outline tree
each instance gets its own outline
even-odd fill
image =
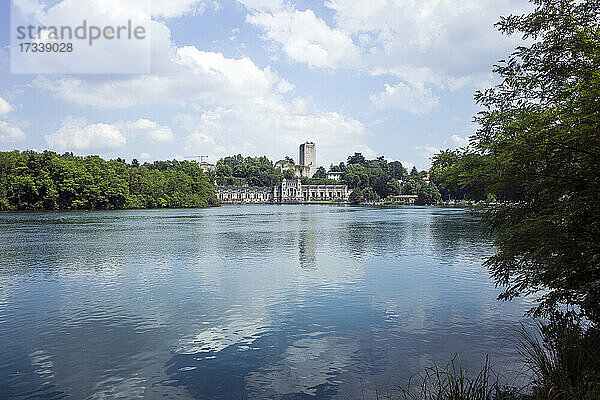
[[[312,178],[325,179],[327,178],[327,172],[324,167],[321,166],[317,168],[317,170]]]
[[[508,299],[525,294],[538,294],[539,303],[533,312],[538,315],[549,315],[565,304],[572,306],[592,321],[600,322],[600,179],[600,27],[600,3],[596,0],[569,1],[565,0],[534,0],[535,10],[530,14],[504,16],[497,25],[500,31],[509,35],[519,33],[533,44],[519,47],[506,61],[502,61],[493,70],[502,80],[497,86],[476,94],[476,100],[483,110],[475,117],[480,127],[475,136],[475,148],[486,161],[482,164],[488,183],[487,190],[505,203],[492,209],[485,218],[495,232],[497,253],[486,261],[496,282],[506,288],[501,298]]]
[[[244,157],[239,155],[222,158],[217,161],[215,178],[218,185],[227,186],[241,186],[245,184],[252,186],[268,187],[278,185],[281,181],[282,177],[280,169],[274,167],[273,163],[266,157]]]
[[[283,171],[283,178],[285,179],[294,180],[292,179],[297,179],[295,172],[293,169],[288,169]]]
[[[434,205],[440,203],[442,199],[440,193],[435,185],[430,183],[421,185],[418,191],[418,197],[416,203],[420,205]]]
[[[362,191],[359,189],[354,189],[349,196],[349,201],[354,204],[358,204],[363,202],[364,200],[362,195]]]
[[[410,176],[413,177],[418,177],[419,175],[419,173],[415,166],[413,166],[412,170],[411,168]]]
[[[395,161],[388,164],[388,171],[389,175],[398,180],[405,180],[408,174],[406,169],[399,161]]]
[[[347,160],[347,165],[351,165],[356,164],[360,165],[365,166],[366,162],[366,160],[364,156],[360,153],[356,153],[352,156],[349,156]]]
[[[108,209],[170,207],[204,207],[219,204],[212,181],[202,170],[197,163],[172,161],[157,162],[133,168],[120,159],[107,161],[97,156],[77,157],[70,153],[60,155],[47,151],[41,154],[33,151],[15,152],[0,153],[0,210]]]
[[[378,194],[370,187],[366,187],[362,192],[362,197],[363,197],[365,201],[376,201],[380,200],[380,198]]]

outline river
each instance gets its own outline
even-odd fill
[[[522,301],[498,302],[498,292],[481,263],[494,250],[479,221],[463,209],[407,207],[394,208],[281,205],[258,206],[227,206],[212,209],[21,213],[0,213],[0,398],[86,398],[309,399],[374,398],[375,391],[403,384],[411,374],[434,362],[448,361],[458,352],[466,369],[480,366],[488,352],[497,368],[509,368],[516,355],[509,339],[527,307]]]

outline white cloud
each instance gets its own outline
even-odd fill
[[[434,109],[439,103],[439,98],[433,94],[431,88],[427,88],[422,85],[412,85],[401,83],[394,86],[385,85],[385,91],[377,95],[372,95],[369,99],[379,108],[395,108],[416,114],[423,114],[428,113]]]
[[[273,12],[255,12],[248,15],[246,21],[265,30],[265,38],[281,45],[283,51],[292,59],[296,61],[306,63],[311,66],[318,67],[332,68],[356,64],[360,57],[359,50],[350,37],[342,30],[330,28],[325,21],[317,17],[311,9],[303,11],[288,9],[284,9]]]
[[[25,126],[28,124],[27,121],[22,121],[18,123],[11,121],[0,120],[0,143],[11,143],[23,141],[26,139],[26,134],[20,127]],[[5,116],[12,112],[14,108],[8,101],[1,97],[0,98],[0,116]]]
[[[283,8],[284,4],[282,0],[237,0],[237,2],[244,5],[247,9],[252,10],[275,10]]]
[[[460,147],[464,147],[468,145],[469,145],[469,138],[467,137],[462,137],[458,135],[453,135],[452,134],[451,139],[454,143]]]
[[[364,49],[370,65],[387,68],[400,66],[429,67],[453,77],[466,76],[481,72],[482,65],[485,71],[489,70],[490,56],[495,57],[499,50],[512,48],[510,41],[500,35],[493,26],[500,16],[512,12],[517,13],[530,5],[518,0],[500,0],[493,2],[483,2],[479,0],[464,0],[460,2],[449,0],[330,0],[325,4],[334,12],[334,18],[337,28],[352,34],[367,34],[372,40],[371,47]]]
[[[316,140],[319,144],[319,158],[321,162],[338,161],[357,150],[369,155],[372,151],[363,144],[365,140],[365,129],[362,123],[339,113],[319,110],[307,99],[300,97],[289,99],[295,88],[293,83],[281,77],[268,67],[259,67],[248,57],[230,58],[218,52],[203,51],[193,46],[174,47],[169,28],[162,22],[154,20],[152,26],[153,74],[142,76],[65,76],[61,77],[41,76],[34,81],[35,86],[49,92],[57,98],[74,105],[99,109],[131,109],[146,105],[177,106],[185,116],[180,116],[174,121],[186,129],[187,135],[181,142],[184,148],[169,148],[173,152],[220,155],[240,152],[244,154],[264,154],[276,159],[286,154],[295,155],[298,144],[308,140]],[[257,18],[268,15],[267,9],[290,20],[293,32],[306,30],[308,36],[301,41],[292,40],[286,44],[291,54],[300,57],[309,55],[313,63],[323,65],[333,65],[358,55],[353,42],[340,31],[329,29],[324,21],[316,17],[312,11],[290,12],[277,1],[253,1],[242,2],[249,8],[255,10]],[[166,143],[174,136],[170,128],[148,120],[130,122],[120,122],[110,125],[130,141],[146,134],[155,141]],[[70,147],[80,135],[59,133],[48,136],[55,146]],[[91,140],[78,147],[98,147]],[[324,57],[313,58],[323,51]],[[160,11],[167,16],[172,11]],[[285,29],[277,25],[274,30]],[[182,1],[182,5],[194,3]]]
[[[139,155],[140,159],[145,160],[149,160],[151,157],[151,155],[147,153],[143,152]]]
[[[410,173],[410,172],[416,165],[412,162],[408,161],[404,161],[400,160],[400,162],[405,169]]]
[[[245,57],[238,59],[224,57],[221,53],[200,51],[193,46],[178,48],[163,71],[154,75],[140,76],[127,79],[112,79],[102,81],[71,77],[53,79],[38,77],[35,83],[38,87],[45,89],[67,102],[99,108],[127,108],[139,105],[155,103],[162,104],[167,103],[185,105],[195,102],[224,105],[231,104],[250,98],[260,98],[271,94],[275,86],[281,83],[281,79],[268,68],[261,69],[249,59]]]
[[[520,12],[531,5],[519,0],[500,0],[493,2],[483,2],[479,0],[466,0],[458,2],[451,0],[328,0],[325,4],[333,13],[334,24],[330,26],[310,9],[299,11],[288,5],[275,11],[252,11],[252,6],[246,21],[264,30],[264,39],[279,44],[283,52],[296,62],[305,63],[313,67],[333,68],[348,67],[378,75],[389,75],[400,79],[401,84],[396,81],[389,82],[389,86],[410,103],[429,106],[437,101],[424,86],[454,91],[469,85],[483,88],[489,81],[490,66],[514,47],[519,38],[502,36],[493,25],[501,15]]]
[[[295,85],[294,85],[285,79],[281,79],[277,86],[277,91],[281,93],[287,93],[292,91],[295,89]]]
[[[185,138],[185,154],[197,154],[208,155],[213,159],[232,154],[259,155],[267,155],[274,160],[289,155],[296,159],[299,144],[308,140],[317,142],[318,164],[327,166],[332,162],[338,162],[358,150],[369,156],[373,155],[373,151],[364,145],[365,137],[365,129],[362,123],[334,112],[325,112],[319,111],[301,101],[289,103],[275,102],[266,102],[249,106],[251,108],[230,108],[222,107],[204,111],[198,115],[185,114],[177,116],[176,122],[191,133]]]
[[[209,9],[221,9],[217,0],[171,0],[167,1],[145,0],[100,0],[92,1],[70,0],[64,0],[60,2],[56,2],[51,6],[46,6],[44,3],[37,0],[12,0],[16,7],[25,15],[33,15],[39,18],[57,13],[70,13],[80,11],[88,7],[93,8],[97,7],[108,10],[113,13],[122,12],[138,15],[142,13],[154,17],[161,17],[170,18],[179,17],[188,14],[200,14]]]
[[[93,151],[122,148],[127,142],[126,137],[114,125],[101,123],[95,124],[88,124],[85,118],[79,118],[67,117],[62,121],[61,126],[56,132],[45,136],[45,139],[50,148],[59,151]]]
[[[26,134],[22,130],[22,129],[17,126],[5,121],[0,121],[0,142],[5,143],[18,142],[26,140]]]
[[[440,152],[440,149],[436,147],[432,146],[415,146],[414,149],[416,150],[420,150],[422,153],[423,157],[430,158],[434,156],[436,154]]]
[[[160,125],[153,121],[146,119],[140,119],[134,122],[130,122],[126,124],[127,128],[137,134],[141,134],[148,138],[152,141],[157,143],[172,142],[175,136],[169,127]]]
[[[13,111],[13,107],[8,101],[1,97],[0,98],[0,116],[6,115],[7,114]]]

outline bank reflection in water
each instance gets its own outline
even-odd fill
[[[413,371],[432,361],[447,360],[459,351],[465,366],[476,366],[490,350],[499,364],[513,356],[500,344],[505,331],[523,314],[520,303],[497,303],[497,292],[480,263],[490,245],[477,221],[462,210],[408,207],[395,209],[315,206],[233,206],[207,210],[175,210],[78,213],[0,214],[0,253],[6,255],[0,263],[0,392],[6,397],[46,397],[99,398],[103,396],[205,398],[299,398],[304,395],[324,399],[372,397],[376,390],[404,382]]]

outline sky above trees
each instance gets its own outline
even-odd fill
[[[42,20],[62,11],[82,18],[104,12],[146,14],[151,17],[152,75],[24,75],[10,73],[10,31],[0,31],[0,150],[47,149],[147,161],[209,155],[212,161],[233,153],[281,159],[286,155],[297,157],[297,145],[308,140],[317,142],[319,165],[342,162],[347,154],[359,152],[370,158],[383,155],[390,160],[400,160],[409,169],[415,164],[420,170],[430,166],[430,157],[440,149],[462,147],[475,130],[471,117],[477,112],[472,92],[492,85],[491,65],[508,54],[521,38],[501,36],[492,25],[503,15],[522,12],[528,3],[515,0],[482,1],[418,0],[335,0],[286,2],[279,0],[180,0],[149,3],[142,0],[103,0],[101,8],[83,7],[83,0],[13,0],[17,8]],[[0,21],[4,27],[10,24],[10,2],[1,2]]]

